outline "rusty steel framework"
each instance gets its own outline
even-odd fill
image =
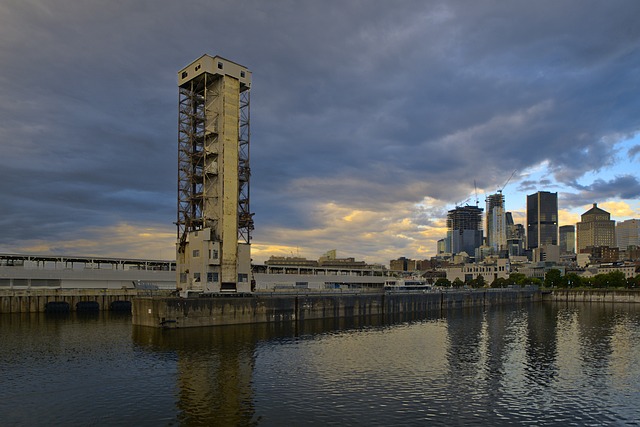
[[[250,244],[251,233],[254,229],[253,214],[250,210],[250,177],[251,173],[250,164],[250,90],[246,89],[240,93],[239,135],[239,186],[238,219],[238,238],[240,242]]]
[[[219,218],[209,217],[205,214],[205,203],[217,203],[218,195],[207,194],[208,181],[218,179],[218,170],[211,165],[216,165],[218,153],[205,149],[218,141],[218,115],[208,110],[207,106],[211,105],[221,95],[218,91],[219,85],[212,84],[222,76],[203,73],[179,88],[178,149],[178,183],[177,226],[178,250],[183,253],[189,232],[210,228],[215,231]],[[248,86],[241,86],[238,131],[238,222],[237,226],[239,242],[249,244],[253,227],[253,215],[250,210],[250,91]],[[220,236],[211,236],[216,241]]]

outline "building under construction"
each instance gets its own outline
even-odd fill
[[[177,287],[183,290],[208,293],[227,292],[251,292],[251,265],[250,242],[253,225],[249,194],[250,174],[249,159],[250,137],[250,98],[251,72],[243,66],[218,56],[204,55],[178,72],[179,98],[177,236]]]
[[[448,238],[450,238],[451,246],[451,251],[454,255],[465,251],[472,258],[475,254],[475,249],[483,245],[482,213],[483,209],[476,206],[470,206],[458,206],[454,209],[449,211],[447,217]]]

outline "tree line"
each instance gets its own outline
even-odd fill
[[[521,286],[534,285],[549,288],[562,288],[566,289],[579,288],[605,289],[608,288],[627,288],[629,289],[640,288],[640,274],[627,279],[622,271],[614,271],[607,273],[598,274],[592,277],[582,277],[575,273],[569,273],[563,276],[560,270],[556,269],[551,269],[547,271],[543,280],[539,278],[530,278],[521,273],[511,273],[508,278],[496,278],[492,283],[487,283],[482,275],[479,275],[470,281],[465,282],[458,278],[453,281],[443,278],[438,278],[434,284],[435,286],[457,288],[467,287],[476,288],[488,287],[495,288],[503,288],[511,286]]]

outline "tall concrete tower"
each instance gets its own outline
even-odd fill
[[[249,155],[249,117],[251,72],[243,66],[218,56],[204,55],[178,72],[179,99],[178,150],[177,265],[177,288],[209,293],[224,292],[251,292],[250,234],[253,229],[253,221],[249,206],[249,182],[250,178]]]

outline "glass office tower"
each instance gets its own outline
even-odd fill
[[[558,206],[557,193],[543,191],[527,196],[527,249],[530,250],[537,248],[543,245],[558,245]]]

